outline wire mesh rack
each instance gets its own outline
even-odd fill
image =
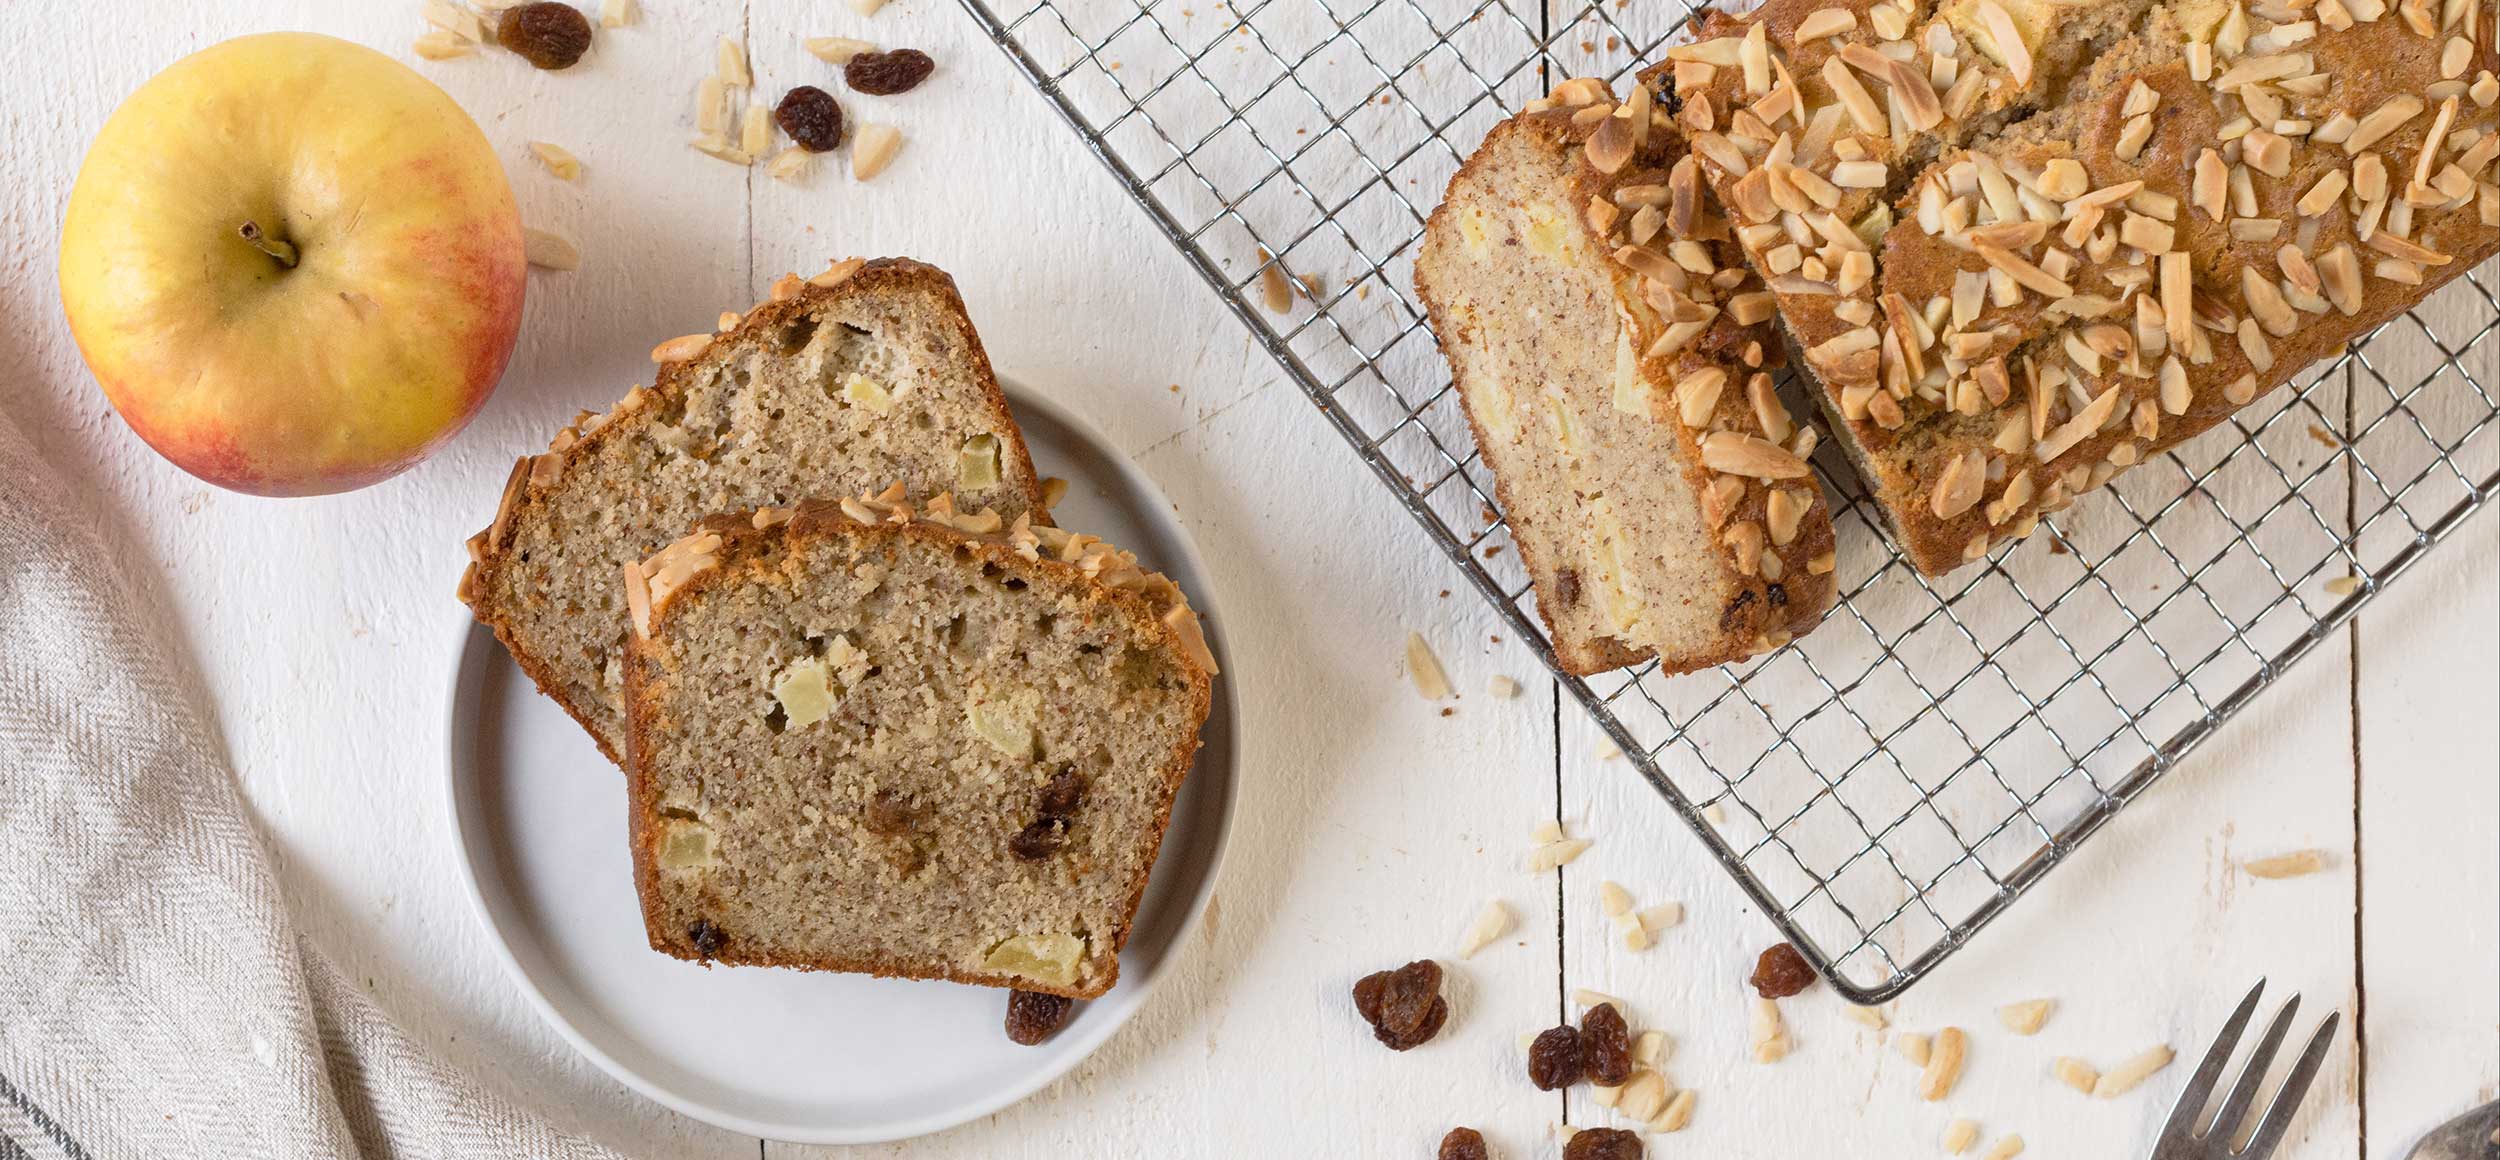
[[[1667,678],[1650,665],[1585,680],[1554,672],[1769,918],[1852,1001],[1881,1002],[1928,973],[2477,510],[2500,484],[2500,358],[2500,307],[2478,270],[2200,438],[2118,477],[2021,543],[1943,579],[1923,579],[1888,547],[1855,476],[1827,439],[1815,465],[1835,506],[1841,600],[1822,626],[1774,654],[1707,672]],[[964,4],[1515,631],[1555,663],[1457,398],[1412,291],[1412,258],[1426,216],[1457,166],[1491,125],[1569,76],[1621,78],[1654,55],[1693,11],[1685,1],[1339,0],[963,0]],[[1273,273],[1289,276],[1290,310],[1269,305]]]

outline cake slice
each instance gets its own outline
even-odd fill
[[[902,484],[915,497],[951,492],[970,506],[1049,522],[1029,456],[951,278],[933,267],[901,259],[849,260],[809,280],[787,275],[774,284],[771,299],[741,316],[724,314],[722,333],[674,339],[653,352],[660,369],[652,386],[635,388],[606,415],[584,415],[557,435],[546,453],[522,458],[509,476],[491,526],[468,542],[472,559],[458,592],[541,689],[585,727],[609,759],[622,762],[621,659],[627,624],[618,570],[679,537],[706,515]]]
[[[1455,176],[1426,226],[1415,278],[1528,573],[1557,658],[1572,673],[1588,674],[1656,657],[1665,672],[1685,672],[1765,652],[1813,626],[1833,601],[1834,545],[1829,510],[1807,463],[1817,432],[1793,419],[1772,385],[1781,348],[1769,327],[1770,296],[1749,274],[1705,198],[1696,166],[1665,116],[1636,95],[1619,106],[1600,80],[1578,79],[1493,129]]]
[[[716,517],[623,575],[633,628],[626,670],[631,846],[650,945],[679,958],[939,979],[1085,998],[1107,991],[1210,703],[1215,666],[1190,606],[1170,581],[1096,539],[983,512],[961,514],[944,495],[917,512],[892,488],[881,496]]]

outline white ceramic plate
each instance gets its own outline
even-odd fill
[[[450,699],[447,762],[452,821],[471,895],[518,983],[551,1024],[587,1057],[628,1086],[678,1111],[745,1134],[801,1143],[874,1143],[937,1131],[1011,1105],[1066,1072],[1114,1034],[1149,995],[1208,900],[1228,833],[1236,787],[1235,677],[1220,678],[1197,764],[1182,788],[1112,993],[1081,1008],[1070,1026],[1041,1048],[1018,1047],[1003,1036],[1003,990],[763,968],[705,968],[649,950],[636,903],[627,848],[622,776],[554,703],[540,696],[484,628],[467,626]],[[1071,482],[1056,515],[1064,525],[1107,537],[1178,581],[1205,615],[1214,652],[1228,659],[1205,571],[1162,493],[1082,424],[1046,398],[1009,388],[1038,470]]]

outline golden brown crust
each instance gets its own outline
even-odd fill
[[[687,537],[635,568],[643,571],[694,540],[710,563],[687,571],[678,583],[650,596],[646,629],[630,634],[625,668],[629,804],[629,833],[637,890],[652,949],[693,961],[851,972],[1037,991],[1080,999],[1099,997],[1118,981],[1118,952],[1124,947],[1168,824],[1174,799],[1200,748],[1199,730],[1212,708],[1213,671],[1167,614],[1169,607],[1144,590],[1111,586],[1083,564],[1019,550],[1011,533],[971,533],[900,507],[905,517],[860,519],[861,502],[807,501],[793,508],[707,516]],[[1083,585],[1089,603],[1119,616],[1147,638],[1160,639],[1182,665],[1191,693],[1193,727],[1162,770],[1163,792],[1119,928],[1107,947],[1098,951],[1082,985],[1060,987],[1018,975],[964,970],[958,964],[785,955],[747,950],[733,942],[720,953],[705,957],[682,932],[664,929],[656,880],[659,834],[658,796],[639,756],[660,723],[654,680],[665,680],[664,662],[650,641],[664,636],[680,603],[767,565],[768,556],[800,549],[810,538],[902,537],[979,556],[982,562],[1027,580]],[[890,496],[869,503],[864,515],[889,516],[897,507]]]
[[[2003,6],[1990,0],[1927,12],[1887,0],[1772,0],[1746,18],[1714,13],[1697,40],[1642,77],[1673,94],[1754,261],[1782,292],[1780,313],[1908,558],[1930,575],[1958,568],[2127,468],[2202,433],[2500,250],[2493,29],[2472,27],[2477,9],[2421,3],[2213,6],[2208,20],[2183,5],[2110,1],[2039,9],[2075,26],[2032,30],[2028,76],[1982,45]],[[1848,104],[1835,76],[1884,101],[1901,74],[1934,85],[1942,115],[1934,125],[1842,126],[1817,142],[1811,112]],[[1873,269],[1835,277],[1830,247],[1792,245],[1801,224],[1825,211],[1873,241]],[[1844,187],[1837,205],[1792,205],[1802,181],[1835,178],[1844,161],[1881,180]],[[1810,17],[1841,31],[1800,45],[1795,34]],[[2026,100],[2044,107],[2024,124]]]
[[[546,453],[521,457],[508,477],[491,524],[468,543],[471,559],[455,591],[480,623],[487,625],[533,683],[585,729],[606,758],[623,767],[625,756],[612,749],[587,712],[573,703],[565,683],[549,666],[520,647],[515,623],[521,612],[499,606],[499,575],[522,520],[544,502],[552,483],[610,439],[627,437],[684,394],[684,384],[702,367],[742,346],[747,337],[771,333],[803,313],[855,296],[911,287],[935,292],[947,306],[946,316],[976,361],[994,429],[1016,430],[1006,401],[950,276],[936,267],[905,258],[837,261],[827,273],[806,281],[788,276],[776,282],[772,297],[754,307],[691,358],[661,363],[652,386],[632,388],[608,413],[582,415],[554,436]],[[1017,439],[1002,441],[1001,478],[1024,495],[1034,522],[1048,524],[1049,516],[1027,447]]]
[[[1703,209],[1683,139],[1661,114],[1637,140],[1615,142],[1627,118],[1598,116],[1615,102],[1602,83],[1586,78],[1567,82],[1540,104],[1495,126],[1450,182],[1453,191],[1473,181],[1509,136],[1530,136],[1567,159],[1570,175],[1565,205],[1592,207],[1573,221],[1599,253],[1615,253],[1623,282],[1648,287],[1627,310],[1641,326],[1640,374],[1655,386],[1653,416],[1683,447],[1678,462],[1659,467],[1679,471],[1705,508],[1705,522],[1721,537],[1713,548],[1726,588],[1715,638],[1689,642],[1666,672],[1687,672],[1754,656],[1813,627],[1835,600],[1833,538],[1828,509],[1810,476],[1794,486],[1817,497],[1795,521],[1792,540],[1773,547],[1757,537],[1750,550],[1728,534],[1741,527],[1762,528],[1771,490],[1747,480],[1733,503],[1720,503],[1712,484],[1739,479],[1704,465],[1702,434],[1715,430],[1757,436],[1770,435],[1744,389],[1751,377],[1778,367],[1783,353],[1767,325],[1740,323],[1724,308],[1682,327],[1656,311],[1660,303],[1690,310],[1690,301],[1642,273],[1645,268],[1680,278],[1665,252],[1672,241],[1696,242],[1724,270],[1743,269],[1722,221]],[[1545,578],[1557,574],[1540,555],[1539,536],[1514,535],[1514,542],[1538,588],[1538,605],[1562,668],[1582,676],[1641,662],[1655,654],[1608,635],[1581,641],[1564,638],[1553,610],[1570,601]],[[1492,446],[1454,347],[1480,341],[1418,269],[1416,285],[1443,353],[1471,405],[1463,408],[1479,448]],[[1705,370],[1726,376],[1728,384],[1700,424],[1686,424],[1678,413],[1674,384]],[[1452,199],[1445,197],[1427,224],[1427,236],[1451,230]],[[1518,521],[1513,481],[1494,471],[1495,496]],[[1732,288],[1714,286],[1710,295],[1724,300]]]

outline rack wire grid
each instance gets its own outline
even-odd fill
[[[2022,542],[1945,578],[1924,580],[1890,549],[1853,473],[1827,439],[1815,465],[1835,506],[1841,600],[1822,626],[1774,654],[1707,672],[1668,678],[1649,665],[1586,680],[1553,671],[1789,940],[1853,1002],[1882,1002],[1926,975],[2484,504],[2500,483],[2500,344],[2480,341],[2500,323],[2486,268],[2240,412],[2230,424],[2121,475]],[[1656,53],[1693,12],[1686,0],[1521,3],[1497,0],[963,0],[964,4],[1515,631],[1555,664],[1456,394],[1412,290],[1412,259],[1428,210],[1488,127],[1569,76],[1624,77]],[[1266,306],[1271,268],[1294,279],[1290,310]]]

